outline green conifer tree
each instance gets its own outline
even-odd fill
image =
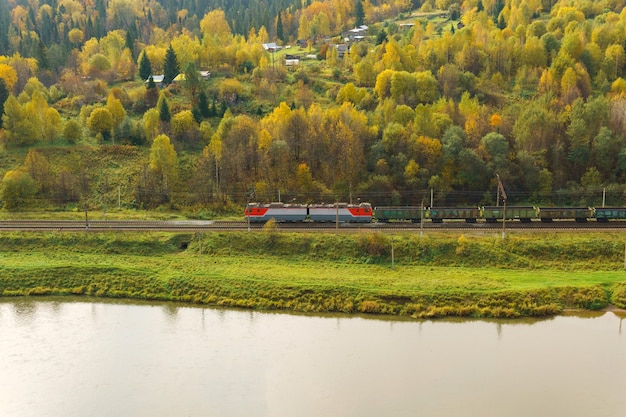
[[[152,73],[152,70],[151,63],[149,59],[145,50],[144,50],[141,56],[139,64],[139,73],[140,77],[142,80],[146,80],[150,78],[153,84],[154,82],[151,77]]]
[[[0,128],[2,128],[2,116],[4,113],[4,104],[6,100],[7,100],[9,96],[9,92],[4,79],[0,77]]]
[[[211,116],[211,112],[209,106],[208,98],[205,92],[201,91],[198,98],[198,108],[200,111],[201,116],[204,118],[209,117]]]
[[[355,26],[358,27],[364,25],[365,15],[364,8],[361,0],[357,0],[354,7],[355,19]]]
[[[162,92],[157,103],[157,108],[159,112],[159,119],[164,122],[169,122],[171,119],[171,114],[170,110],[169,105],[165,96]]]
[[[280,12],[279,12],[277,17],[276,32],[277,38],[284,41],[284,30],[282,22],[282,20]]]
[[[163,68],[164,72],[164,79],[163,81],[164,85],[169,85],[174,79],[179,74],[180,70],[176,54],[171,44],[166,52],[166,54]]]

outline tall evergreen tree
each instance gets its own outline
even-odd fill
[[[164,71],[164,78],[163,83],[168,86],[180,72],[178,61],[174,50],[171,43],[166,53],[163,69]]]
[[[214,117],[218,116],[218,112],[217,107],[216,100],[214,97],[212,100],[211,106],[209,110],[209,117]]]
[[[133,58],[134,59],[135,58],[134,45],[135,38],[134,37],[131,30],[127,30],[126,32],[125,45],[130,51]]]
[[[157,103],[157,108],[159,112],[159,119],[164,122],[169,122],[171,119],[171,114],[170,110],[169,105],[165,96],[162,92]]]
[[[189,91],[192,107],[196,105],[198,100],[198,94],[201,88],[201,81],[199,75],[198,70],[194,62],[189,62],[184,70],[185,79],[184,84],[185,88]]]
[[[383,43],[388,41],[388,39],[386,31],[383,28],[378,34],[376,40],[376,44],[379,45]]]
[[[102,22],[106,22],[107,18],[107,6],[105,0],[96,0],[95,3],[95,7],[99,17]]]
[[[356,0],[355,7],[354,6],[355,20],[355,26],[358,27],[364,25],[365,15],[364,8],[362,2],[362,0]]]
[[[279,13],[278,12],[276,27],[276,32],[277,38],[284,41],[284,30],[282,22],[281,14]]]
[[[152,76],[150,76],[146,88],[146,93],[144,98],[145,102],[145,105],[149,108],[155,107],[158,101],[159,95],[156,84]]]
[[[8,33],[10,25],[10,12],[8,6],[8,2],[5,0],[0,0],[0,55],[9,55],[9,35]]]
[[[147,86],[146,88],[150,90],[151,89],[157,90],[156,89],[156,84],[152,76],[150,76],[148,80]]]
[[[2,126],[2,116],[4,113],[4,104],[8,98],[9,96],[9,92],[5,82],[4,78],[0,77],[0,129]]]
[[[142,80],[146,80],[149,78],[151,78],[152,72],[151,62],[150,61],[145,50],[144,50],[141,56],[139,64],[139,73],[140,77]]]
[[[44,44],[40,39],[37,46],[36,54],[36,58],[41,69],[48,69],[50,68],[47,49]]]
[[[203,118],[210,117],[211,115],[211,111],[209,107],[208,97],[204,91],[201,91],[198,98],[198,108],[200,111],[200,113]]]

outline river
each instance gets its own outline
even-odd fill
[[[496,321],[472,320],[405,321],[377,318],[297,315],[204,308],[167,303],[155,304],[60,298],[0,299],[0,417],[233,417],[357,417],[383,416],[456,417],[622,417],[626,415],[626,323],[622,327],[623,314],[610,312],[587,315],[566,315],[543,320]]]

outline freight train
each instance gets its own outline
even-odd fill
[[[546,207],[524,206],[484,206],[482,207],[456,207],[452,208],[444,207],[431,207],[427,208],[413,207],[375,207],[373,217],[376,221],[385,223],[392,221],[409,221],[418,223],[424,219],[428,219],[435,223],[441,223],[445,220],[462,220],[468,223],[475,223],[479,221],[494,223],[503,219],[508,220],[517,220],[526,223],[536,220],[547,223],[557,220],[573,220],[577,222],[584,222],[593,219],[599,222],[607,222],[611,220],[626,220],[626,208],[622,207]]]
[[[403,221],[417,223],[427,220],[437,223],[441,223],[445,221],[464,221],[468,223],[475,223],[479,221],[493,223],[503,220],[518,220],[525,223],[533,221],[550,222],[557,220],[573,220],[577,222],[585,222],[589,220],[595,220],[599,222],[607,222],[611,220],[626,220],[626,207],[546,207],[524,206],[493,206],[471,207],[431,207],[399,206],[385,206],[372,208],[370,203],[350,204],[346,203],[324,204],[287,204],[278,202],[266,204],[258,203],[249,203],[244,212],[245,219],[250,222],[257,223],[264,223],[272,219],[278,222],[330,222],[363,223],[379,222],[383,223]]]

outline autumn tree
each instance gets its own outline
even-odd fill
[[[168,136],[161,134],[155,138],[150,150],[150,162],[149,164],[152,175],[155,180],[154,184],[157,188],[154,190],[155,194],[160,196],[161,202],[171,201],[171,191],[176,189],[176,185],[178,177],[178,158],[173,146]]]
[[[191,110],[184,110],[172,116],[170,124],[170,131],[173,139],[179,143],[186,145],[188,147],[193,148],[197,145],[198,139],[198,126]]]
[[[225,15],[224,11],[220,9],[216,9],[209,12],[200,20],[200,28],[204,36],[207,37],[216,35],[220,42],[225,42],[232,36],[231,29]]]
[[[144,113],[143,118],[143,127],[144,133],[148,141],[152,141],[160,132],[160,121],[159,112],[157,108],[152,108]]]
[[[258,122],[248,116],[242,115],[232,119],[227,129],[222,130],[218,128],[217,134],[221,135],[223,172],[222,185],[230,192],[242,191],[246,184],[250,184],[254,178],[254,174],[258,169],[258,135],[259,127]]]
[[[530,152],[539,151],[546,148],[550,144],[554,137],[557,121],[555,115],[540,101],[534,100],[529,102],[522,108],[518,117],[513,127],[513,132],[518,148]]]
[[[509,176],[503,174],[508,171],[509,163],[509,144],[507,139],[499,133],[491,132],[481,138],[481,147],[486,151],[487,166],[494,175],[496,173],[507,177]]]
[[[603,68],[606,74],[608,74],[611,80],[615,80],[622,75],[622,69],[626,60],[626,54],[622,45],[617,44],[613,44],[606,48],[603,64]]]
[[[6,172],[0,185],[0,198],[4,203],[4,208],[11,211],[22,210],[30,205],[37,191],[37,185],[27,172],[17,169],[19,170],[11,170]]]
[[[107,140],[111,135],[112,130],[114,126],[114,120],[112,115],[110,111],[105,107],[100,107],[93,110],[90,115],[87,121],[87,126],[94,135],[100,134],[103,140]]]
[[[5,131],[8,144],[19,146],[28,146],[37,142],[39,132],[37,131],[37,127],[28,116],[27,112],[23,108],[17,100],[15,96],[10,95],[4,104],[4,114],[2,115],[3,127]]]
[[[606,127],[602,127],[597,135],[593,139],[592,145],[594,161],[594,165],[605,180],[615,181],[616,172],[618,165],[620,153],[626,145],[623,137],[614,134]]]
[[[43,195],[47,195],[51,190],[54,178],[53,177],[51,167],[48,159],[42,154],[34,149],[30,149],[24,161],[24,168],[29,175],[36,183],[38,187],[38,191]]]
[[[113,124],[112,129],[114,130],[119,127],[126,118],[127,113],[122,104],[120,99],[116,98],[113,94],[109,94],[107,98],[106,105],[106,109],[110,112],[112,119]],[[115,135],[113,135],[113,144],[115,144]]]
[[[186,66],[184,70],[185,79],[184,84],[185,89],[189,92],[190,97],[190,101],[193,108],[198,106],[199,95],[201,91],[202,84],[196,64],[193,62],[189,62]]]
[[[373,59],[371,55],[367,55],[358,63],[354,65],[354,74],[357,85],[364,87],[372,87],[375,85],[377,76],[374,67],[374,63]]]
[[[203,157],[211,167],[211,169],[214,173],[215,194],[218,198],[221,194],[221,186],[223,166],[222,165],[224,150],[223,143],[223,139],[230,129],[233,123],[233,118],[230,112],[227,111],[219,124],[217,129],[211,137],[209,144],[203,149]]]
[[[56,109],[52,107],[48,107],[45,111],[43,119],[43,139],[50,143],[54,142],[60,135],[63,127],[63,123],[61,117],[59,113]]]
[[[18,76],[17,72],[13,67],[9,65],[4,63],[0,63],[0,78],[4,81],[6,89],[11,93],[18,80]]]
[[[219,87],[219,94],[222,99],[227,103],[231,105],[236,104],[240,97],[243,91],[243,87],[241,83],[236,79],[227,79],[220,82]]]
[[[489,183],[489,181],[493,174],[489,169],[487,165],[474,149],[465,148],[460,151],[458,158],[457,184],[461,187],[466,190],[480,191],[485,189],[485,185]]]
[[[425,170],[427,175],[432,175],[438,172],[441,167],[443,155],[442,150],[442,144],[440,140],[423,136],[419,136],[415,137],[414,135],[409,138],[408,150],[407,155],[417,163],[420,167],[420,175],[422,175],[422,170]]]
[[[69,202],[75,203],[79,202],[81,197],[81,184],[79,176],[74,172],[66,167],[62,167],[55,176],[55,180],[53,188],[52,198],[55,203],[60,204],[71,203]]]
[[[65,124],[63,128],[63,136],[69,144],[74,144],[79,143],[82,139],[82,128],[80,124],[74,119],[69,119]]]

